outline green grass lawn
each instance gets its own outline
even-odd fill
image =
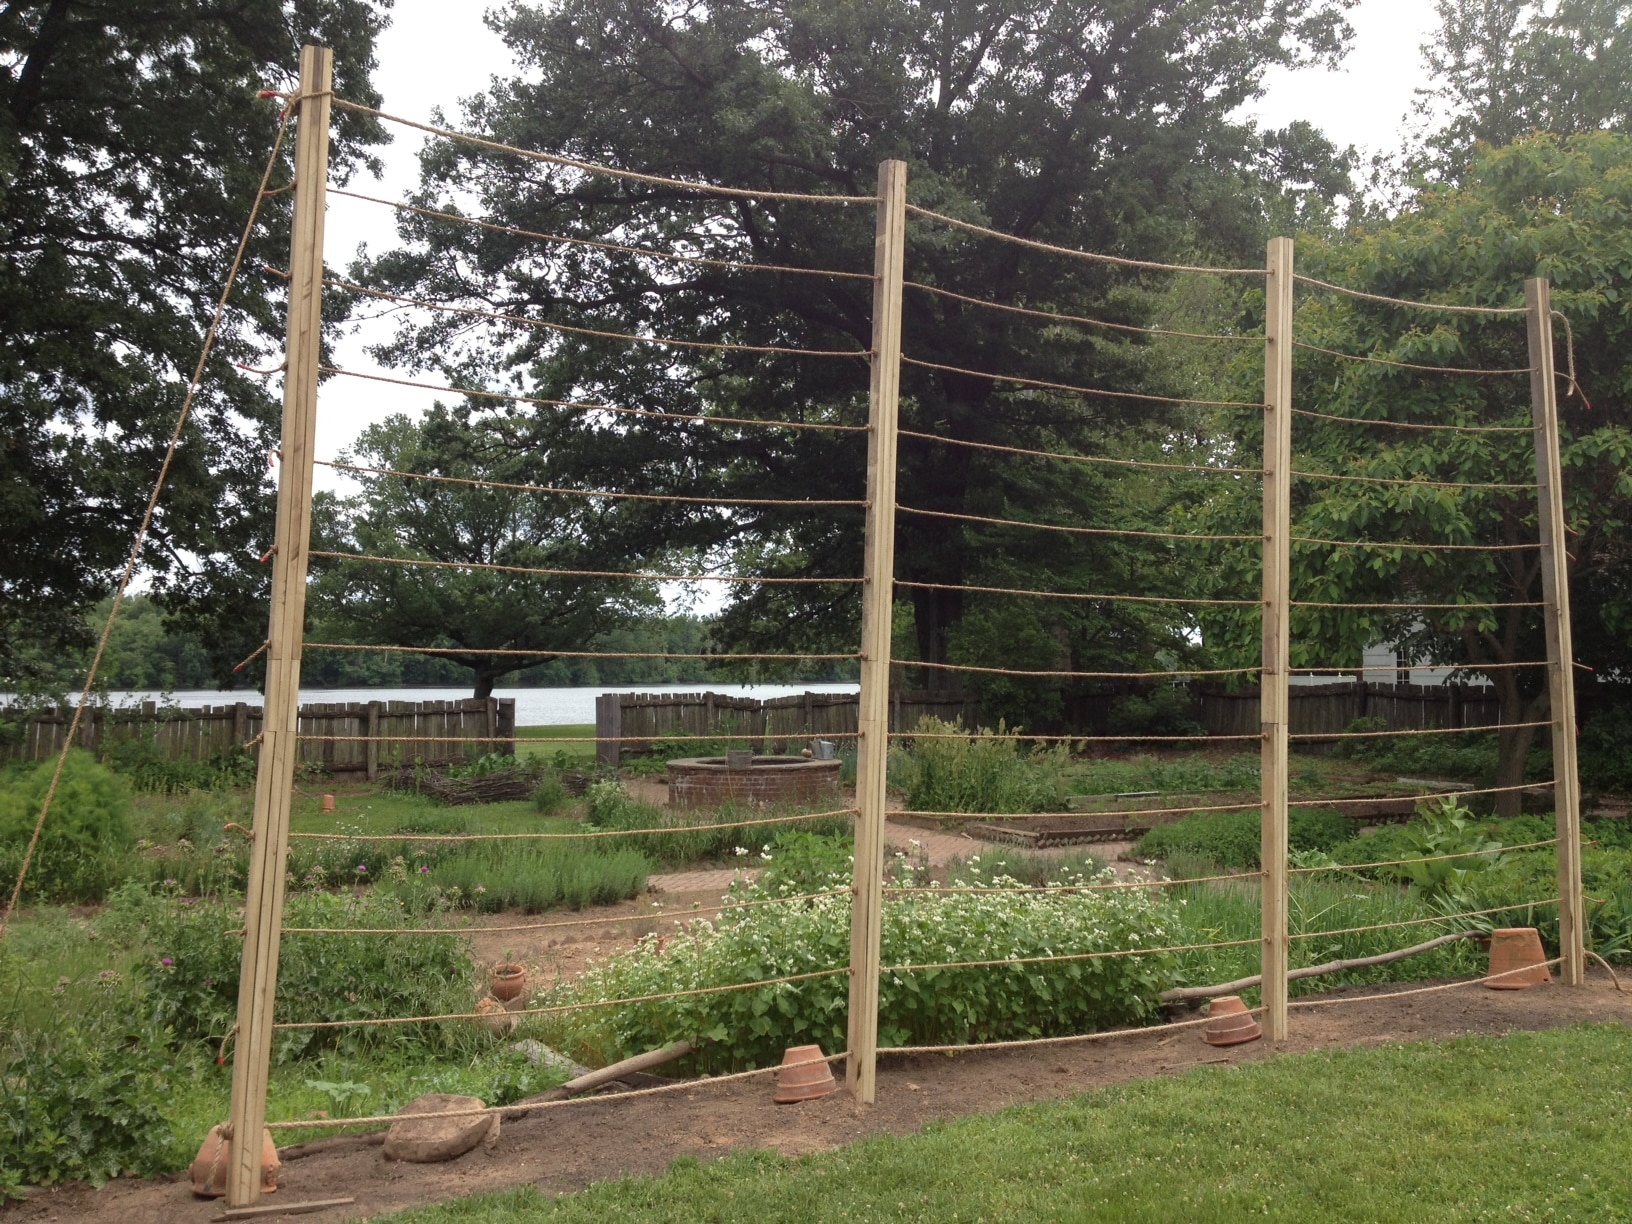
[[[559,752],[570,767],[593,767],[597,746],[591,742],[561,742],[585,739],[596,735],[596,725],[585,724],[525,726],[516,728],[516,755],[523,759],[539,756],[554,760]]]
[[[1632,1189],[1626,1182],[1632,1113],[1625,1086],[1632,1031],[1617,1025],[1292,1056],[1227,1069],[1213,1068],[932,1126],[920,1135],[872,1139],[832,1153],[792,1160],[765,1153],[736,1154],[707,1165],[681,1159],[664,1176],[607,1182],[551,1202],[529,1187],[389,1216],[397,1224],[640,1221],[1043,1220],[1142,1222],[1269,1220],[1328,1221],[1625,1220],[1632,1217]]]

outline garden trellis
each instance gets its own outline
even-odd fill
[[[290,833],[302,649],[438,652],[437,647],[304,641],[303,624],[309,559],[627,582],[818,584],[854,591],[861,599],[859,651],[845,654],[743,654],[754,660],[860,660],[856,803],[834,811],[748,818],[691,828],[746,829],[855,817],[849,963],[811,972],[663,994],[523,1009],[522,1016],[795,985],[822,977],[849,979],[848,1049],[840,1053],[849,1087],[863,1104],[876,1097],[881,981],[937,971],[1136,957],[1255,945],[1260,949],[1264,1025],[1271,1040],[1287,1036],[1289,1008],[1360,1001],[1287,999],[1292,941],[1559,905],[1562,980],[1580,985],[1584,959],[1573,683],[1550,298],[1545,280],[1528,282],[1524,307],[1470,307],[1385,299],[1296,275],[1292,240],[1274,239],[1264,268],[1222,268],[1158,263],[1052,246],[909,204],[906,162],[883,162],[875,196],[784,193],[664,178],[542,153],[407,120],[333,96],[331,54],[305,49],[298,92],[286,99],[297,126],[289,297],[283,424],[265,687],[233,1068],[231,1135],[256,1136],[264,1123],[271,1047],[278,1030],[478,1021],[479,1013],[279,1023],[275,1015],[280,938],[327,938],[365,931],[283,925],[286,858],[291,837],[363,841],[354,835]],[[1259,734],[1106,736],[1106,743],[1260,743],[1262,792],[1258,804],[1187,805],[1151,815],[1261,810],[1261,930],[1258,938],[991,960],[881,962],[884,907],[892,895],[982,891],[885,886],[884,834],[894,591],[945,585],[895,579],[896,515],[1052,534],[1262,548],[1262,592],[1255,600],[960,583],[958,591],[1009,598],[1234,610],[1261,615],[1261,660],[1251,667],[1146,672],[1030,669],[944,661],[911,664],[956,673],[1050,679],[1114,680],[1257,676],[1262,710]],[[1557,845],[1558,896],[1422,920],[1294,934],[1289,931],[1289,878],[1329,868],[1289,866],[1289,809],[1368,802],[1357,797],[1293,802],[1288,795],[1288,756],[1294,739],[1287,726],[1293,609],[1535,607],[1530,603],[1375,604],[1293,599],[1291,546],[1374,549],[1402,544],[1292,534],[1292,482],[1372,481],[1398,486],[1537,494],[1538,543],[1430,545],[1455,550],[1540,550],[1547,659],[1510,666],[1547,668],[1552,742],[1556,836],[1533,846]],[[864,496],[788,502],[512,484],[502,487],[554,496],[865,510],[863,573],[839,577],[532,568],[311,548],[315,431],[323,376],[443,393],[495,404],[720,427],[866,434]],[[324,275],[324,198],[331,193],[453,225],[475,226],[527,242],[574,244],[680,263],[712,263],[743,271],[867,281],[872,285],[872,341],[867,351],[724,343],[593,329],[398,294]],[[546,234],[408,203],[335,190],[328,186],[328,128],[336,106],[501,156],[693,194],[877,210],[872,272],[721,260],[604,240]],[[323,365],[319,345],[325,288],[467,319],[621,344],[798,357],[868,366],[868,423],[685,415],[632,405],[515,394]],[[1262,480],[1262,533],[1178,532],[1037,522],[897,503],[898,443],[903,438],[1050,463]],[[1261,466],[1191,464],[1053,451],[954,438],[899,427],[902,366],[1040,393],[1132,404],[1262,415],[1265,447]],[[1258,401],[1170,396],[930,361],[903,344],[904,301],[911,292],[1043,323],[1265,351],[1263,395]],[[976,285],[941,286],[908,277],[908,225],[951,231],[970,241],[1012,245],[1032,257],[1266,284],[1263,336],[1140,327],[982,299]],[[1293,334],[1297,284],[1402,308],[1527,320],[1530,364],[1518,369],[1429,366],[1303,344]],[[1532,426],[1461,426],[1342,417],[1293,405],[1293,354],[1299,346],[1328,357],[1450,377],[1531,376]],[[1535,441],[1535,484],[1465,482],[1299,470],[1294,467],[1293,418],[1299,415],[1362,427],[1530,433]],[[228,1202],[247,1207],[260,1198],[259,1144],[232,1144]],[[642,830],[417,836],[419,840],[516,842],[640,837]],[[1113,1039],[1143,1027],[1007,1042],[894,1048],[905,1053]],[[1081,893],[1179,887],[1223,878],[1043,887],[1030,892]],[[360,476],[447,482],[443,475],[338,463],[328,465]],[[810,902],[845,893],[818,892],[761,901],[729,901],[698,913]],[[986,821],[1035,813],[918,812],[929,819]],[[585,651],[547,652],[585,658],[688,658],[692,655]],[[537,931],[608,919],[513,923],[494,930]],[[387,1120],[349,1118],[272,1125],[305,1128]],[[1497,787],[1420,795],[1426,799],[1512,790]],[[988,735],[1035,742],[1052,737],[1006,732]],[[424,928],[370,929],[370,934],[415,934]],[[907,732],[901,740],[932,739],[939,733]],[[1478,978],[1416,993],[1477,985]]]

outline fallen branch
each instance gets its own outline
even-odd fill
[[[675,1061],[691,1053],[694,1048],[692,1042],[683,1040],[653,1051],[632,1057],[577,1077],[558,1087],[519,1102],[520,1105],[560,1100],[589,1091],[618,1079],[625,1075],[643,1071]]]
[[[1464,939],[1481,937],[1482,933],[1474,931],[1450,933],[1410,947],[1374,956],[1332,961],[1289,971],[1286,978],[1290,981],[1390,963]],[[1163,1004],[1194,1001],[1232,994],[1261,985],[1262,974],[1216,985],[1179,988],[1164,991],[1159,997]]]
[[[383,1144],[388,1130],[383,1128],[375,1131],[324,1137],[276,1149],[280,1163],[312,1156],[325,1151],[342,1150]]]

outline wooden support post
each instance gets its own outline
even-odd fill
[[[235,1208],[254,1206],[260,1197],[260,1160],[275,1001],[293,776],[296,762],[299,685],[309,547],[321,317],[323,229],[328,162],[333,57],[331,50],[307,45],[301,54],[286,354],[284,405],[262,742],[258,765],[231,1095],[228,1206]]]
[[[1548,279],[1536,278],[1525,281],[1540,535],[1540,555],[1550,703],[1558,873],[1561,966],[1560,978],[1565,985],[1580,986],[1584,979],[1584,905],[1581,865],[1580,790],[1577,763],[1577,736],[1566,529],[1563,501],[1550,290]]]
[[[368,738],[365,744],[365,777],[370,782],[376,781],[379,772],[380,748],[379,742],[381,703],[377,700],[370,700],[367,704],[365,733]]]
[[[890,672],[893,596],[896,469],[905,233],[906,163],[892,160],[879,165],[876,237],[862,627],[862,655],[858,717],[857,801],[851,931],[847,1085],[859,1103],[875,1101],[887,755],[889,746]]]
[[[1263,1030],[1271,1041],[1287,1037],[1288,896],[1288,842],[1290,521],[1292,365],[1294,285],[1294,245],[1290,238],[1275,238],[1269,242],[1267,263],[1263,507],[1261,727],[1261,861],[1262,865],[1261,952]]]

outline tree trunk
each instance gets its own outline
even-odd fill
[[[1546,690],[1527,700],[1520,697],[1515,686],[1502,691],[1501,726],[1498,730],[1498,754],[1496,786],[1502,788],[1520,786],[1523,782],[1529,753],[1535,741],[1535,727],[1513,725],[1540,721],[1547,716],[1550,706],[1549,696]],[[1522,805],[1522,790],[1501,790],[1495,796],[1495,814],[1501,817],[1519,816]]]
[[[496,680],[501,673],[478,668],[475,672],[474,699],[484,700],[491,697]]]

